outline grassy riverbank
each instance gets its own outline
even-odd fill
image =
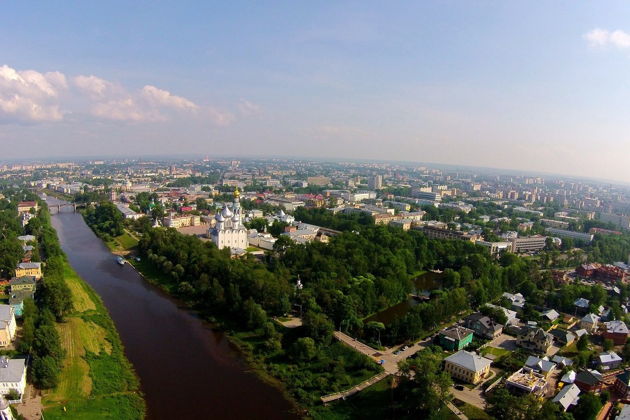
[[[64,322],[58,323],[57,327],[65,353],[59,385],[53,390],[46,392],[43,399],[44,413],[47,420],[64,419],[81,420],[86,419],[140,419],[144,417],[145,406],[139,390],[139,382],[124,354],[122,344],[114,325],[100,298],[77,274],[66,261],[64,268],[64,279],[71,291],[74,310],[69,314]]]

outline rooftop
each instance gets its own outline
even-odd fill
[[[463,350],[461,350],[456,353],[444,359],[445,360],[461,367],[470,371],[478,372],[482,370],[491,365],[491,360],[485,358],[476,354],[477,353],[470,352]]]

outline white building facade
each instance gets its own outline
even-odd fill
[[[240,203],[240,194],[238,188],[234,193],[234,201],[232,211],[226,204],[221,211],[217,213],[215,217],[216,223],[214,228],[209,230],[209,236],[219,249],[228,248],[232,250],[245,250],[248,246],[248,234],[247,229],[243,226]]]

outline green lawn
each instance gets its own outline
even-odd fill
[[[64,268],[64,278],[71,291],[74,309],[64,322],[57,324],[62,346],[66,352],[58,386],[52,390],[45,392],[43,402],[46,419],[91,419],[96,418],[134,420],[144,418],[144,403],[139,393],[139,382],[125,356],[120,339],[113,323],[100,298],[74,271],[67,262]]]
[[[115,237],[111,240],[105,243],[111,251],[128,251],[134,248],[138,244],[138,240],[125,231],[122,235]]]
[[[482,356],[489,354],[496,356],[498,358],[502,357],[511,353],[509,350],[487,346],[483,348],[481,352]]]
[[[471,420],[490,420],[493,418],[488,415],[485,411],[479,408],[459,400],[454,400],[454,404]]]

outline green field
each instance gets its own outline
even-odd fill
[[[481,354],[483,356],[490,354],[496,356],[499,358],[509,354],[510,353],[512,353],[508,350],[500,348],[492,347],[487,346],[482,349]]]
[[[141,419],[144,415],[144,403],[139,391],[139,384],[130,364],[125,358],[121,342],[114,325],[101,300],[67,263],[64,269],[64,277],[72,294],[74,310],[64,322],[57,324],[63,348],[66,352],[59,384],[56,388],[45,393],[43,400],[45,419],[92,419],[96,418],[129,419]]]
[[[112,240],[105,242],[108,247],[111,251],[116,251],[121,252],[128,251],[134,248],[138,244],[138,240],[126,231],[121,235],[113,238]]]
[[[454,404],[471,420],[490,420],[493,418],[483,410],[479,408],[459,400],[454,400]]]

